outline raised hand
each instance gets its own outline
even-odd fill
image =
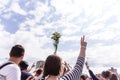
[[[89,70],[89,66],[87,60],[85,63],[87,69]]]
[[[85,57],[85,54],[87,43],[85,40],[85,36],[84,36],[82,37],[81,38],[81,39],[80,43],[81,47],[79,56],[81,57]]]
[[[81,48],[86,48],[87,44],[87,42],[85,42],[85,36],[81,37]]]

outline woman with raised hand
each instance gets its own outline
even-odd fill
[[[81,45],[79,56],[78,55],[77,61],[73,69],[66,74],[64,76],[60,77],[60,72],[62,68],[61,58],[59,56],[55,55],[49,55],[46,60],[45,63],[43,73],[43,79],[38,79],[41,80],[80,80],[80,77],[82,73],[84,63],[85,57],[86,48],[87,44],[85,41],[85,37],[83,37],[85,36],[81,37],[80,45]]]

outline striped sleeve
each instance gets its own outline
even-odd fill
[[[82,73],[84,62],[85,58],[83,57],[78,57],[75,67],[69,72],[66,74],[61,78],[59,79],[62,80],[80,80],[80,77]]]

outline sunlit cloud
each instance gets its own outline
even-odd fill
[[[58,47],[58,55],[60,56],[69,63],[73,66],[77,57],[79,53],[80,45],[80,37],[85,34],[88,44],[87,51],[86,60],[88,60],[92,69],[97,71],[98,73],[101,70],[109,68],[114,65],[117,69],[120,66],[118,62],[120,61],[118,57],[120,52],[119,48],[120,46],[119,42],[120,30],[119,25],[120,27],[120,11],[119,9],[120,5],[120,1],[116,0],[83,0],[50,0],[35,0],[37,1],[31,0],[27,1],[21,0],[23,1],[17,0],[0,0],[0,48],[1,53],[0,56],[1,56],[5,58],[9,56],[8,54],[11,47],[16,44],[21,44],[25,47],[26,51],[26,55],[25,58],[26,60],[31,59],[33,59],[33,62],[39,60],[44,60],[46,57],[54,52],[53,41],[52,43],[51,37],[52,33],[56,31],[60,32],[62,36]],[[99,66],[101,68],[97,69],[95,69]]]

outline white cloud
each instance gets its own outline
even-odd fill
[[[11,11],[18,13],[22,15],[26,15],[27,14],[26,11],[25,11],[22,9],[20,7],[17,1],[14,1],[11,6],[11,8],[10,6]]]
[[[116,62],[116,64],[119,60],[120,62],[120,59],[117,57],[120,56],[119,53],[120,53],[119,46],[120,48],[120,44],[107,45],[103,45],[95,44],[96,45],[90,48],[88,48],[87,54],[88,60],[91,59],[100,65],[106,64],[106,65],[111,63],[111,65]],[[118,60],[113,60],[116,59]]]
[[[87,50],[86,54],[87,60],[89,64],[91,69],[96,73],[99,73],[103,71],[104,70],[110,69],[110,67],[114,67],[117,68],[119,73],[120,73],[119,69],[118,65],[119,67],[118,61],[119,63],[120,59],[118,58],[120,51],[119,46],[120,48],[120,44],[106,45],[101,44],[103,45],[99,44],[101,45],[97,44],[94,44],[96,45],[89,48],[87,48]],[[83,72],[86,72],[86,70],[85,68]]]
[[[79,27],[73,23],[67,22],[63,22],[62,25],[65,26],[64,30],[61,32],[65,35],[71,35],[76,33],[80,31],[81,29],[81,27]]]
[[[4,30],[4,26],[0,24],[0,31]]]
[[[62,36],[62,40],[63,42],[70,41],[76,41],[80,40],[80,36]]]
[[[20,28],[22,29],[24,29],[24,27],[28,26],[32,27],[35,26],[36,22],[35,22],[33,18],[33,20],[29,19],[27,20],[23,23],[20,24]],[[21,27],[22,27],[23,28],[21,28]]]
[[[12,14],[10,11],[9,13],[1,15],[3,16],[1,17],[4,17],[6,19],[10,19]]]
[[[34,28],[31,28],[31,32],[33,32],[33,34],[40,35],[45,35],[45,32],[42,30],[45,30],[41,27],[43,26],[37,26],[36,24],[36,28],[32,27]]]
[[[35,10],[32,10],[27,13],[34,15],[35,17],[34,21],[37,23],[39,23],[41,18],[44,16],[46,16],[46,13],[49,12],[50,9],[49,8],[47,5],[46,3],[46,5],[41,3],[37,1],[35,5],[36,5]]]
[[[8,4],[10,0],[0,0],[0,10],[4,10],[5,9],[7,4]],[[1,12],[0,11],[0,13],[1,13]]]
[[[93,36],[92,34],[90,38],[93,39],[100,40],[104,40],[105,41],[114,39],[116,36],[116,34],[114,32],[110,31],[105,31],[98,33],[96,35],[96,32]]]
[[[20,6],[17,1],[13,1],[11,7],[6,9],[6,11],[13,11],[20,14],[25,16],[26,20],[18,25],[19,27],[15,34],[13,34],[9,33],[4,30],[5,25],[0,24],[0,42],[1,50],[0,48],[1,53],[6,53],[4,54],[0,54],[0,56],[6,56],[9,51],[9,50],[14,44],[18,43],[23,45],[26,49],[26,54],[25,58],[34,57],[38,59],[45,59],[48,55],[53,53],[53,49],[50,44],[51,42],[50,36],[52,32],[57,31],[61,33],[62,35],[61,40],[62,44],[66,45],[66,42],[71,42],[69,41],[77,42],[79,41],[82,34],[86,34],[87,39],[88,43],[87,54],[88,60],[93,61],[94,61],[93,67],[94,66],[93,70],[95,69],[99,72],[101,68],[102,70],[109,67],[107,67],[103,68],[102,66],[113,63],[118,63],[120,60],[118,57],[120,52],[119,48],[120,46],[119,42],[120,30],[119,25],[120,27],[120,18],[119,20],[120,12],[119,7],[120,2],[119,1],[109,0],[91,0],[93,1],[87,0],[56,0],[58,1],[52,0],[51,5],[52,6],[48,6],[48,3],[41,3],[38,1],[35,2],[35,9],[33,9],[27,12],[23,10]],[[73,64],[75,59],[76,59],[78,54],[79,54],[79,49],[77,52],[73,49],[68,50],[66,46],[66,49],[63,51],[58,51],[58,55],[59,55],[65,60],[66,60],[70,62],[69,60],[73,59],[71,63]],[[55,16],[53,14],[60,14],[60,19],[59,19],[55,21],[48,22],[48,21],[51,16]],[[12,18],[9,16],[13,13],[7,13],[9,14],[4,14],[5,19],[10,18]],[[6,3],[3,1],[4,2],[0,5],[0,9],[5,7]],[[24,15],[28,15],[27,14],[33,15],[33,19],[31,19],[27,16]],[[115,20],[111,21],[111,17],[115,17]],[[80,45],[79,43],[77,44],[73,44],[71,45],[76,46]],[[52,13],[53,7],[55,8],[54,12]],[[29,3],[31,2],[27,3],[26,2],[26,7]],[[95,67],[99,66],[99,68]]]
[[[9,50],[11,43],[9,39],[10,39],[10,34],[4,30],[4,26],[2,26],[4,25],[0,26],[0,30],[1,28],[0,33],[0,48],[1,46],[0,50],[1,52],[0,56],[2,56],[2,58],[5,58],[9,56],[9,54],[8,56]]]
[[[88,27],[86,28],[85,28],[84,32],[85,31],[88,33],[94,33],[99,32],[102,28],[102,31],[105,27],[103,23],[94,24],[96,23],[92,24]]]
[[[72,0],[56,0],[58,1],[52,0],[52,5],[55,6],[56,10],[62,14],[64,15],[62,16],[68,16],[66,18],[70,17],[70,18],[75,17],[75,16],[80,14],[81,10],[81,6],[76,5],[78,4],[73,4]],[[62,5],[62,6],[61,7],[61,5]],[[72,16],[73,17],[71,17],[71,16]]]

